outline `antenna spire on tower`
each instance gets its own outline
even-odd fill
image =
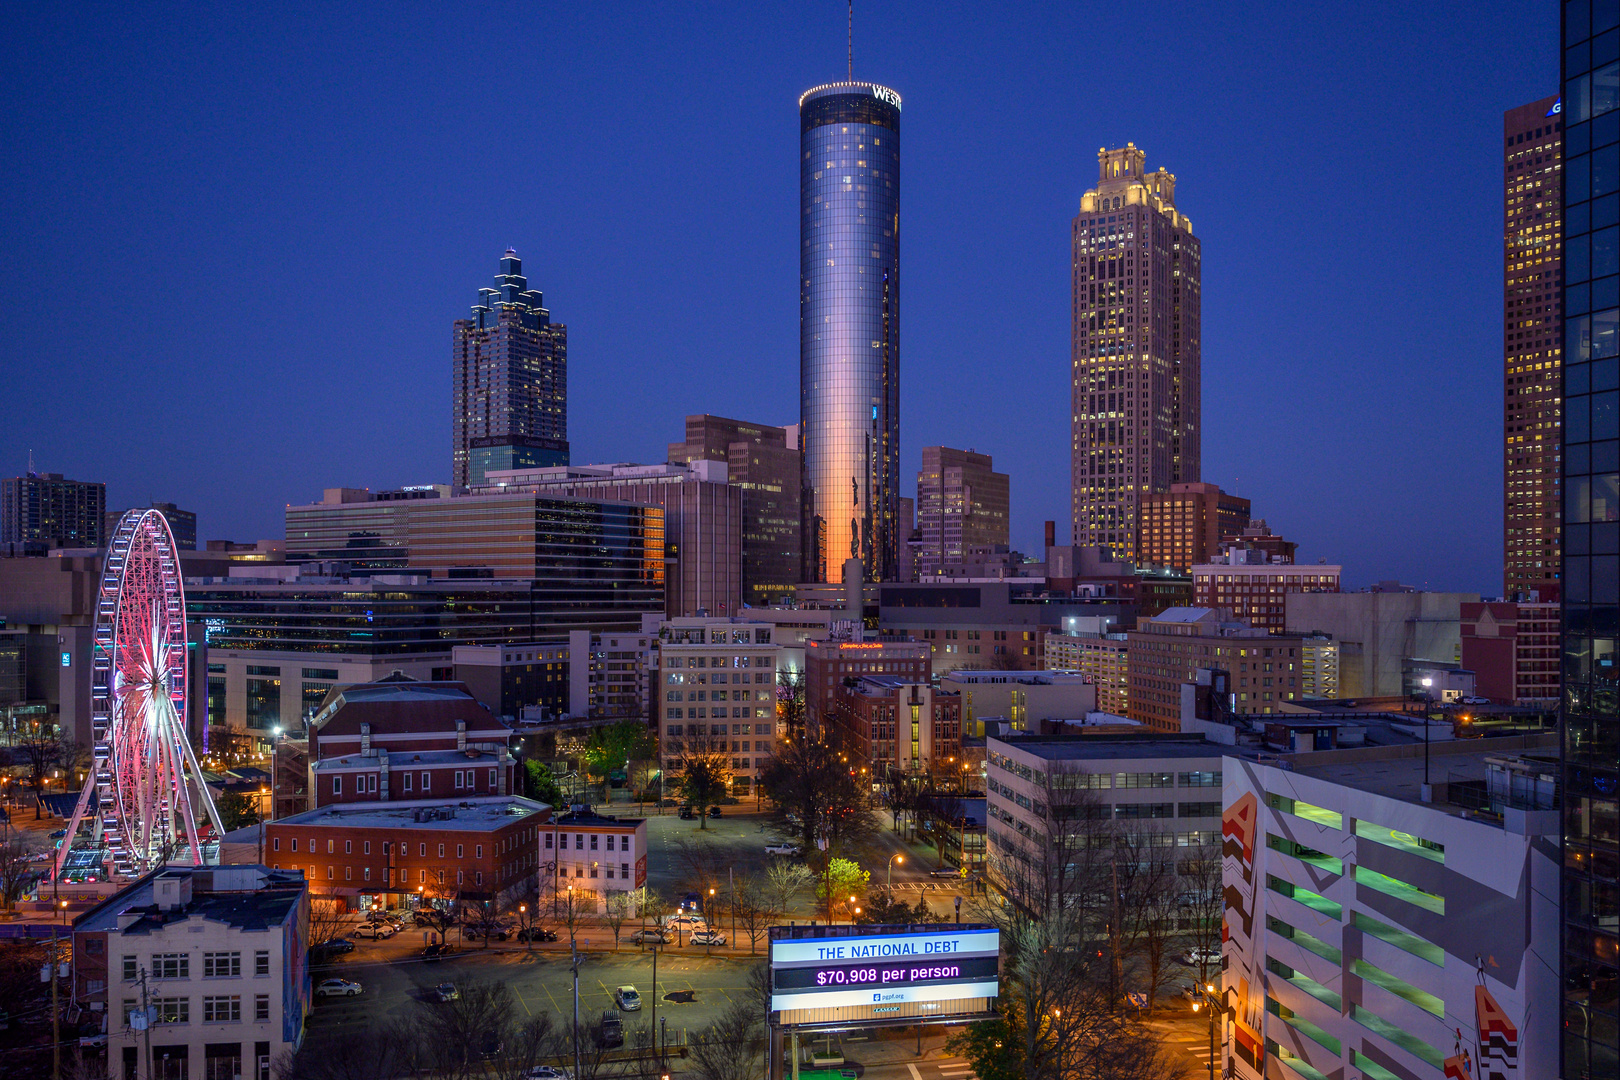
[[[848,81],[853,82],[853,0],[848,0]]]

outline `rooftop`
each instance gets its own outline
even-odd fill
[[[317,772],[323,771],[378,767],[382,760],[382,754],[387,753],[389,768],[394,769],[417,765],[494,764],[501,760],[497,753],[470,748],[464,751],[451,749],[434,751],[387,751],[385,747],[380,753],[358,753],[320,759],[309,764]]]
[[[244,930],[262,930],[280,926],[296,915],[299,901],[306,887],[302,871],[274,870],[261,866],[234,866],[230,867],[161,867],[77,917],[73,924],[75,931],[108,931],[129,934],[148,933],[195,918],[223,923]],[[158,879],[190,876],[192,883],[191,898],[177,909],[160,910],[156,897]],[[120,929],[121,915],[135,918]]]
[[[571,811],[554,818],[554,824],[571,827],[614,827],[635,828],[643,824],[645,818],[633,818],[599,814],[587,809],[586,811]]]
[[[1425,803],[1422,797],[1425,769],[1424,755],[1420,751],[1393,753],[1361,752],[1349,760],[1329,761],[1320,765],[1310,760],[1311,755],[1292,756],[1293,772],[1384,797],[1427,806],[1454,815],[1471,816],[1467,807],[1447,802],[1442,794],[1433,802]],[[1432,785],[1489,784],[1492,765],[1515,760],[1525,763],[1530,772],[1539,769],[1547,774],[1549,784],[1556,785],[1557,762],[1539,762],[1531,755],[1536,750],[1556,755],[1558,740],[1556,733],[1522,738],[1469,740],[1432,745],[1428,769]],[[1342,757],[1341,753],[1328,752],[1322,756]]]
[[[1213,759],[1231,753],[1232,749],[1194,737],[1155,734],[1127,735],[1017,735],[988,737],[988,749],[994,752],[996,743],[1050,761],[1107,761],[1131,759]]]
[[[550,805],[520,797],[508,795],[477,797],[457,801],[436,800],[372,802],[329,805],[277,820],[272,825],[362,828],[380,828],[431,831],[445,830],[493,832],[508,825],[515,819],[551,811]],[[450,812],[451,817],[430,817],[418,811]]]

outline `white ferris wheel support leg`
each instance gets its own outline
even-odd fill
[[[202,771],[185,732],[181,730],[177,741],[182,750],[200,800],[219,839],[222,856],[224,831],[221,820],[203,779]],[[201,865],[201,854],[199,849],[199,865]],[[188,798],[188,816],[190,813],[190,807]]]

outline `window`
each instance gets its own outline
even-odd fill
[[[427,847],[426,843],[419,843],[419,856],[425,858],[427,855]]]
[[[156,1022],[160,1024],[189,1024],[189,997],[158,997],[152,999],[152,1004],[156,1011]]]
[[[255,965],[254,974],[257,976],[268,976],[270,973],[270,954],[268,950],[259,950],[255,952]]]
[[[352,854],[352,840],[345,840],[344,854]]]
[[[151,976],[156,979],[180,979],[189,978],[189,953],[169,953],[167,954],[153,954]]]
[[[463,857],[463,844],[456,844],[456,857],[459,859]]]
[[[333,776],[332,793],[335,795],[342,795],[342,776]]]
[[[204,952],[203,974],[205,978],[240,977],[240,952]]]
[[[203,1023],[239,1022],[241,1018],[240,999],[239,995],[205,996],[203,1000]]]
[[[444,858],[446,853],[446,846],[443,842],[438,845],[438,857]]]
[[[430,790],[430,773],[425,771],[421,773],[421,789],[423,792]]]
[[[328,839],[327,844],[327,854],[334,854],[334,839]],[[313,851],[313,844],[312,849]]]
[[[260,1022],[264,1022],[270,1020],[270,996],[266,994],[256,994],[255,999],[255,1005],[254,1020]]]
[[[363,854],[369,855],[371,852],[371,842],[368,840],[363,842]]]
[[[584,834],[575,834],[575,850],[583,850],[585,838]]]
[[[139,976],[137,958],[133,956],[124,956],[122,959],[122,972],[121,976],[124,981],[135,981]]]
[[[371,880],[370,873],[371,875],[371,868],[366,866],[363,870],[363,880],[367,882]]]
[[[407,772],[403,774],[403,781],[402,790],[407,792],[412,790],[413,775]]]
[[[477,872],[475,884],[479,885],[483,885],[483,876],[482,872]]]
[[[552,834],[545,834],[544,841],[544,846],[546,850],[551,850],[553,847],[553,838]]]
[[[595,834],[590,834],[590,850],[598,850],[599,835]]]
[[[490,790],[494,790],[497,785],[497,770],[493,768],[489,769],[488,784]]]
[[[475,858],[481,859],[483,856],[483,845],[475,845]]]
[[[621,877],[625,879],[629,878],[629,863],[620,863]]]
[[[276,837],[272,839],[272,850],[278,852],[280,851],[280,837]]]
[[[299,850],[297,839],[294,837],[290,839],[290,850],[295,853]]]
[[[463,772],[457,769],[454,773],[454,778],[453,783],[454,789],[459,790],[463,788]]]

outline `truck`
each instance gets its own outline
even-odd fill
[[[604,1048],[613,1048],[623,1046],[624,1040],[622,1018],[618,1012],[613,1010],[607,1010],[602,1013],[597,1036],[598,1046]]]

